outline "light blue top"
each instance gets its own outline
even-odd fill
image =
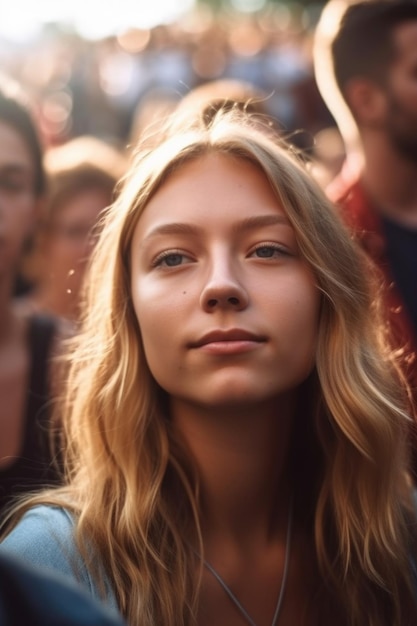
[[[51,570],[57,570],[67,577],[81,585],[95,598],[103,602],[98,589],[93,581],[75,544],[74,535],[74,523],[72,517],[65,509],[49,506],[38,506],[28,511],[13,530],[3,541],[1,545],[5,551],[17,555],[35,566],[45,567]],[[109,584],[106,583],[107,595],[104,601],[109,608],[118,613],[116,598]],[[414,558],[409,558],[415,585],[417,599],[417,567]]]
[[[27,512],[16,526],[1,544],[3,549],[24,559],[28,563],[61,572],[64,576],[80,584],[96,599],[103,602],[96,584],[94,583],[76,546],[74,536],[74,522],[69,512],[62,508],[49,506],[37,506]],[[118,612],[116,598],[109,586],[107,584],[107,595],[104,601],[108,607]]]

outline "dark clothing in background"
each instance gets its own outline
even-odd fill
[[[50,572],[41,568],[35,568],[21,561],[16,557],[0,551],[0,626],[122,626],[122,620],[106,609],[75,584],[61,576],[58,572]]]
[[[54,318],[42,315],[35,315],[29,320],[28,334],[27,338],[30,356],[29,377],[29,385],[26,398],[26,410],[24,420],[22,445],[20,454],[13,462],[0,470],[0,515],[12,497],[43,486],[57,483],[59,479],[58,467],[54,462],[52,455],[48,430],[51,410],[51,400],[48,380],[49,376],[49,363],[53,341],[56,331],[56,322]]]
[[[413,229],[407,228],[384,217],[382,220],[382,226],[387,244],[387,255],[391,268],[394,280],[403,299],[412,323],[414,329],[417,329],[417,228]],[[414,267],[414,271],[409,270]]]

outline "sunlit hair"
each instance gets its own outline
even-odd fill
[[[226,111],[232,109],[239,109],[251,114],[253,122],[259,117],[265,127],[268,123],[277,127],[277,121],[272,119],[268,105],[268,94],[250,82],[236,79],[219,79],[205,82],[195,87],[182,97],[175,110],[175,117],[180,125],[187,118],[198,113],[206,124],[210,122],[218,110]]]
[[[238,79],[218,79],[204,82],[196,86],[178,100],[176,104],[171,106],[166,112],[158,111],[158,107],[153,102],[153,122],[142,128],[141,134],[136,132],[135,137],[140,137],[140,145],[150,148],[154,145],[158,145],[167,133],[181,132],[188,120],[193,118],[200,117],[203,124],[209,124],[218,111],[240,110],[250,114],[253,124],[258,119],[266,133],[269,125],[271,134],[278,131],[278,121],[271,114],[268,102],[270,96],[261,89],[250,82]]]
[[[407,455],[405,440],[408,425],[405,406],[394,365],[384,349],[368,278],[369,268],[323,194],[283,145],[267,136],[243,114],[219,112],[209,124],[196,122],[147,153],[138,153],[118,200],[105,215],[102,233],[93,257],[86,296],[83,332],[74,342],[64,413],[67,441],[67,486],[33,498],[20,509],[20,513],[40,501],[65,506],[75,513],[77,540],[90,569],[97,577],[101,573],[89,557],[94,546],[129,624],[176,626],[194,623],[199,589],[195,556],[189,541],[200,547],[198,479],[184,449],[171,430],[163,393],[151,376],[144,355],[140,331],[132,305],[130,256],[133,231],[149,200],[168,177],[188,162],[207,154],[220,153],[251,162],[265,174],[294,227],[301,253],[313,270],[322,297],[315,369],[303,385],[302,402],[294,422],[295,435],[290,454],[298,520],[304,524],[313,542],[320,571],[317,600],[322,617],[331,606],[332,621],[319,622],[353,626],[400,626],[417,622],[409,572],[411,497],[406,471]]]

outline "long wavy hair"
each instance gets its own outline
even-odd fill
[[[407,473],[407,404],[396,365],[385,346],[366,262],[326,198],[288,148],[265,134],[243,114],[219,112],[209,124],[198,120],[147,152],[138,152],[118,199],[107,211],[86,284],[84,321],[70,352],[70,370],[62,410],[66,439],[66,485],[31,498],[19,507],[13,523],[33,504],[45,503],[67,507],[74,513],[77,544],[94,576],[105,576],[115,592],[121,612],[132,626],[183,626],[195,623],[199,592],[195,554],[189,541],[203,549],[200,530],[198,473],[170,427],[165,394],[148,370],[131,296],[130,247],[135,226],[148,202],[165,180],[185,163],[209,153],[221,153],[249,161],[264,172],[295,230],[301,253],[313,271],[322,297],[315,366],[303,390],[304,405],[296,417],[290,455],[298,515],[310,536],[321,575],[317,599],[322,617],[331,605],[333,623],[350,626],[400,626],[417,623],[409,554],[413,551],[411,488]],[[100,568],[91,557],[92,552],[99,557]]]

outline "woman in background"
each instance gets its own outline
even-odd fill
[[[3,76],[0,81],[0,513],[9,504],[14,495],[56,482],[58,476],[49,444],[49,403],[51,398],[49,361],[57,340],[57,321],[49,316],[23,314],[14,298],[16,279],[24,248],[32,233],[45,195],[45,179],[40,141],[26,101],[17,86]]]
[[[48,193],[42,209],[32,251],[25,259],[25,275],[33,285],[29,296],[23,302],[30,310],[52,314],[71,322],[78,320],[81,289],[85,271],[96,238],[100,212],[114,200],[116,184],[125,172],[126,164],[125,158],[119,150],[97,138],[84,136],[72,140],[58,147],[50,148],[45,156],[45,164],[48,181]]]
[[[67,441],[67,484],[21,503],[3,545],[6,549],[80,580],[91,592],[118,607],[130,625],[269,626],[292,624],[303,626],[411,626],[417,623],[415,567],[415,518],[408,472],[407,433],[407,401],[396,366],[385,348],[366,262],[316,185],[286,149],[243,114],[218,112],[209,122],[197,119],[152,150],[139,153],[119,198],[107,212],[92,263],[82,332],[75,340],[64,410]]]

